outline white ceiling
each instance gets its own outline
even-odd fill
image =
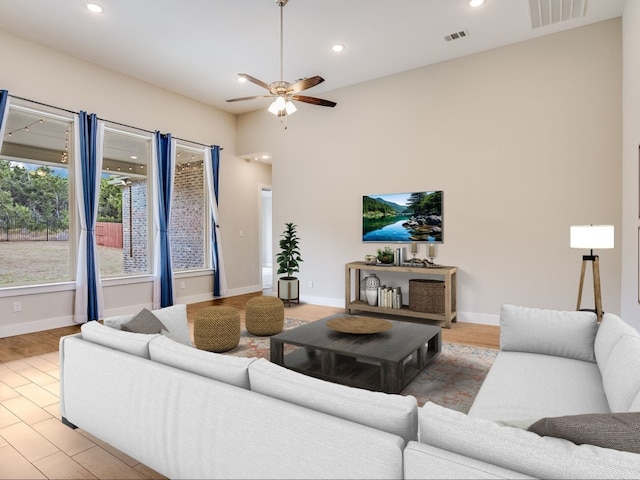
[[[102,14],[92,14],[86,9],[84,0],[0,0],[0,28],[25,38],[204,102],[234,114],[267,107],[269,99],[230,103],[224,101],[229,98],[260,95],[267,92],[252,83],[239,84],[236,75],[244,72],[268,83],[279,80],[280,12],[274,0],[95,0],[105,8]],[[488,0],[479,8],[468,7],[468,0],[290,0],[284,11],[284,80],[291,81],[320,74],[326,81],[303,94],[330,99],[331,90],[453,58],[620,16],[626,0]],[[530,1],[563,4],[566,11],[569,4],[586,2],[585,17],[532,29]],[[469,33],[467,37],[447,42],[444,36],[463,30]],[[333,43],[343,43],[346,48],[340,55],[330,51]]]

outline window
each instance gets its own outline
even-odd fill
[[[18,104],[12,104],[9,111],[0,158],[0,266],[0,287],[41,284],[72,280],[72,268],[75,263],[71,259],[73,248],[69,241],[72,219],[70,215],[69,149],[73,118]]]
[[[151,225],[148,177],[151,137],[108,127],[105,130],[103,162],[98,214],[96,229],[96,239],[101,277],[105,278],[150,273],[150,265],[150,225]]]
[[[176,164],[173,185],[170,224],[170,237],[173,272],[207,268],[208,264],[205,260],[205,253],[207,249],[205,241],[207,210],[208,203],[205,195],[204,154],[202,148],[194,148],[178,144],[176,148]]]

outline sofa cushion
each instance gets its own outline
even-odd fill
[[[594,342],[598,326],[596,314],[590,312],[549,310],[511,305],[506,304],[501,307],[500,320],[500,349],[508,351],[516,351],[536,353],[577,359],[586,361],[595,362],[594,349]]]
[[[624,322],[621,318],[614,314],[608,313],[604,313],[595,338],[594,346],[594,350],[596,361],[602,371],[606,362],[614,347],[621,337],[625,335],[640,336],[637,330],[628,324]]]
[[[541,437],[531,432],[517,428],[502,426],[492,421],[470,417],[462,413],[428,402],[420,411],[419,417],[420,429],[420,442],[539,478],[640,478],[640,457],[636,454],[588,445],[577,445],[566,440],[552,437]]]
[[[260,359],[249,366],[250,390],[289,402],[398,435],[406,442],[417,439],[417,400],[413,397],[375,392],[341,385],[304,375],[272,363],[265,359]]]
[[[177,304],[172,306],[154,310],[151,311],[162,323],[171,338],[186,345],[192,345],[187,316],[186,305],[182,304]],[[122,324],[127,323],[135,317],[135,314],[129,314],[125,315],[113,316],[104,319],[104,324],[113,328],[122,329]]]
[[[130,321],[121,324],[121,330],[130,332],[150,334],[161,333],[162,330],[166,328],[164,325],[152,312],[145,308],[143,308],[140,312],[133,317]]]
[[[548,436],[566,439],[576,444],[589,444],[612,449],[640,453],[640,412],[627,413],[597,414],[590,414],[543,418],[531,425],[528,430],[542,436]]]
[[[513,424],[517,421],[521,425],[527,421],[531,424],[540,418],[589,413],[611,413],[604,390],[600,370],[595,363],[568,358],[522,352],[500,351],[485,379],[468,413],[470,416]]]
[[[91,321],[81,325],[81,333],[84,340],[144,358],[150,358],[148,345],[151,340],[159,336],[159,334],[145,334],[128,332],[108,327],[96,321]]]
[[[636,397],[640,391],[640,350],[640,337],[629,335],[624,335],[618,341],[613,348],[606,361],[603,368],[601,367],[604,389],[612,412],[624,412],[629,411]]]
[[[249,390],[249,381],[248,366],[257,359],[223,355],[194,348],[183,344],[161,335],[151,341],[149,345],[150,356],[151,360],[171,366],[209,378],[240,387]]]
[[[422,480],[426,478],[435,479],[512,479],[531,479],[535,477],[501,467],[479,460],[474,459],[426,444],[413,441],[408,444],[403,453],[404,459],[404,479],[409,480]]]

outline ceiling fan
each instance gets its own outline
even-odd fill
[[[289,0],[275,0],[276,4],[280,7],[280,80],[268,84],[250,75],[243,73],[238,74],[239,77],[244,79],[264,88],[269,91],[268,95],[251,96],[225,100],[228,102],[232,102],[256,99],[261,98],[274,98],[273,103],[269,107],[268,111],[280,117],[292,114],[297,110],[293,102],[293,100],[320,106],[332,107],[336,106],[336,102],[314,97],[297,94],[321,83],[325,80],[319,76],[315,76],[301,79],[292,84],[284,80],[283,55],[283,9]]]

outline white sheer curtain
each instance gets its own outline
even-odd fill
[[[75,180],[75,187],[78,216],[80,220],[80,233],[78,247],[74,319],[75,323],[84,323],[90,320],[96,320],[102,317],[104,308],[100,274],[98,266],[97,250],[95,240],[95,235],[93,235],[93,271],[94,279],[90,279],[87,264],[89,263],[87,242],[88,232],[88,227],[85,215],[85,190],[83,176],[82,162],[88,160],[83,158],[81,143],[81,136],[85,134],[81,132],[79,114],[74,114],[74,163],[73,168]],[[95,168],[93,170],[93,179],[95,196],[94,200],[95,204],[91,229],[93,231],[97,217],[97,208],[100,190],[100,181],[103,156],[104,134],[104,121],[97,120]],[[94,304],[98,307],[93,314],[89,314],[89,281],[96,281]]]
[[[225,296],[228,291],[223,259],[223,251],[221,243],[221,238],[220,229],[218,225],[219,220],[218,203],[216,199],[217,193],[215,188],[214,175],[218,173],[213,171],[212,153],[210,148],[204,148],[204,154],[205,176],[207,182],[209,201],[213,219],[212,224],[212,239],[216,239],[212,243],[212,249],[217,249],[217,255],[213,251],[212,255],[214,262],[217,258],[217,264],[213,265],[218,277],[219,287],[221,296]]]

